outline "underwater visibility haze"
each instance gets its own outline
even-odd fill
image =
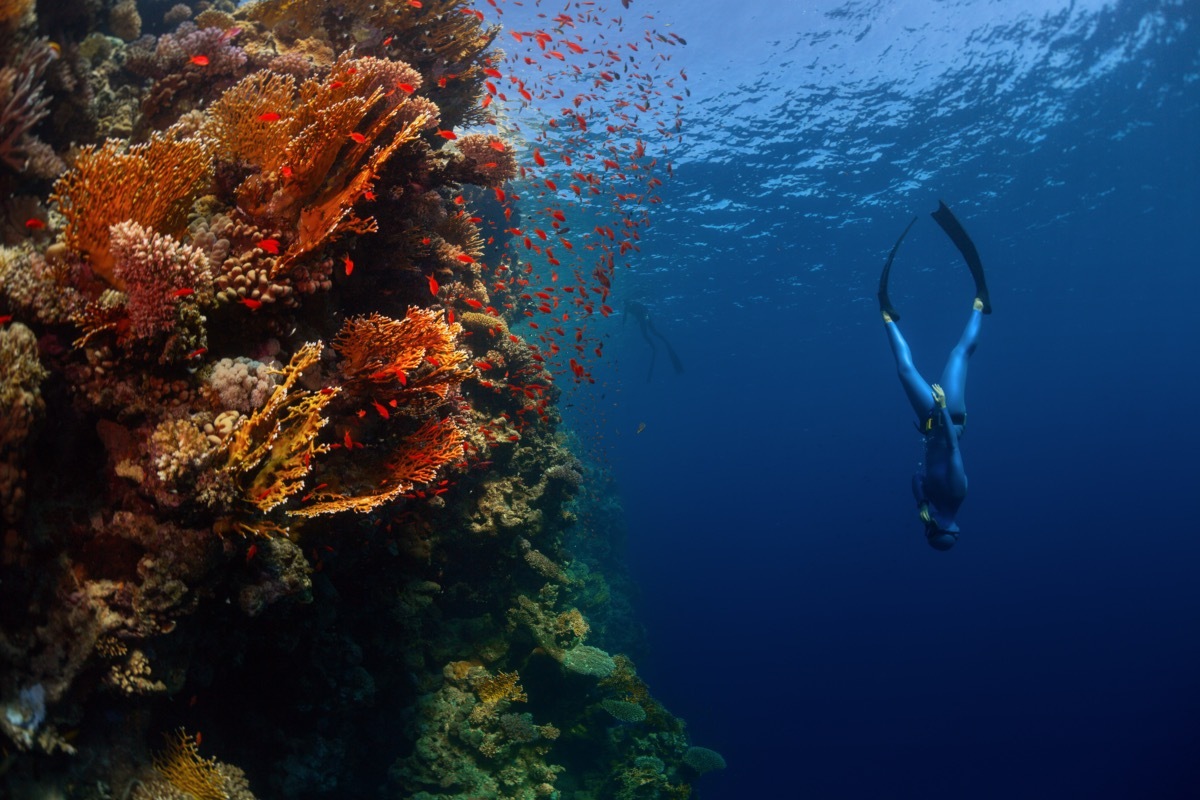
[[[0,0],[0,546],[0,796],[19,798],[339,798],[635,800],[657,798],[1189,798],[1200,796],[1200,591],[1196,587],[1200,342],[1193,329],[1200,286],[1200,8],[1187,0],[746,0],[259,0],[255,3]],[[950,380],[950,421],[968,491],[951,510],[931,486],[948,428],[909,406],[876,293],[887,261],[892,315],[926,384],[935,382],[969,320],[980,323],[961,410]],[[990,314],[977,313],[968,235],[986,274]],[[925,474],[928,523],[913,492],[913,473]],[[957,540],[943,553],[931,541],[953,521]]]

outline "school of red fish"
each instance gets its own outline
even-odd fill
[[[502,228],[512,267],[486,264],[493,301],[524,316],[539,357],[556,373],[566,373],[577,382],[593,382],[588,362],[603,355],[603,341],[589,327],[592,316],[613,314],[610,298],[617,269],[635,255],[664,179],[672,175],[669,146],[681,140],[687,73],[671,63],[674,48],[687,43],[679,34],[657,32],[651,14],[628,18],[601,3],[582,0],[560,4],[535,0],[490,0],[464,12],[504,26],[506,61],[485,68],[487,93],[482,102],[504,139],[528,148],[516,184],[494,190],[505,220],[483,219],[494,243]],[[512,222],[519,201],[521,215],[519,225]],[[510,27],[505,12],[522,21]],[[444,138],[456,138],[454,131],[442,131]],[[624,0],[622,13],[633,4]]]

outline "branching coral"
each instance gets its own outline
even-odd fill
[[[48,114],[48,99],[42,95],[42,75],[56,55],[45,40],[37,40],[21,50],[14,62],[0,67],[0,161],[16,172],[25,172],[34,142],[30,132],[35,125]],[[5,11],[23,13],[14,7],[21,4],[9,2],[0,7],[0,22]]]
[[[164,234],[159,234],[132,221],[111,225],[108,256],[112,259],[112,277],[125,291],[109,289],[92,298],[80,293],[78,306],[69,318],[84,332],[75,345],[83,348],[101,334],[112,333],[114,344],[137,355],[154,357],[161,363],[183,361],[192,351],[206,346],[205,318],[201,312],[201,305],[211,305],[213,300],[211,267],[204,252]]]
[[[209,175],[211,162],[204,143],[197,137],[178,138],[169,132],[153,136],[148,143],[125,148],[119,140],[110,140],[101,146],[87,146],[82,149],[73,168],[56,182],[52,196],[66,220],[62,239],[69,248],[88,257],[93,272],[114,287],[124,290],[125,284],[115,272],[116,260],[111,247],[111,226],[130,220],[158,233],[177,234],[186,227],[186,215]]]

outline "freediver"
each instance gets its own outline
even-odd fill
[[[624,310],[625,314],[622,324],[624,326],[624,320],[633,317],[639,324],[643,337],[651,347],[652,355],[650,366],[647,375],[647,383],[651,380],[657,353],[657,348],[651,334],[661,340],[667,351],[676,373],[683,373],[684,369],[681,360],[668,341],[656,328],[649,314],[649,310],[642,304],[636,301],[626,301]]]
[[[966,424],[965,393],[968,361],[976,348],[983,315],[992,313],[982,264],[975,245],[948,207],[939,200],[939,207],[931,215],[956,246],[967,263],[975,283],[975,296],[970,317],[958,343],[949,356],[939,383],[928,384],[915,367],[910,348],[897,326],[900,316],[891,305],[887,291],[890,268],[900,245],[917,218],[913,218],[894,244],[883,267],[878,290],[880,309],[903,388],[919,420],[918,427],[924,439],[924,460],[911,483],[927,541],[935,550],[946,551],[955,545],[960,531],[954,519],[966,495],[968,486],[959,443]]]

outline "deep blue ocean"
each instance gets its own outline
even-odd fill
[[[1200,466],[1200,343],[1200,3],[1144,0],[749,2],[635,2],[631,7],[689,40],[673,57],[690,75],[683,143],[674,149],[675,172],[632,267],[618,275],[613,305],[641,301],[685,364],[676,375],[659,346],[656,363],[636,324],[608,319],[606,356],[580,406],[619,487],[651,653],[638,666],[661,702],[688,722],[693,741],[723,753],[729,767],[696,783],[700,798],[1200,798]],[[892,296],[920,369],[933,381],[968,317],[974,285],[958,252],[928,215],[942,199],[977,242],[995,305],[970,368],[964,453],[970,484],[958,546],[944,554],[926,546],[909,486],[922,446],[897,376],[874,298],[879,269],[909,218],[919,216],[892,269]]]

